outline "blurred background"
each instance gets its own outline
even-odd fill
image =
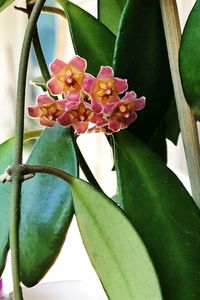
[[[0,14],[0,36],[1,40],[0,53],[0,89],[1,93],[0,144],[14,134],[16,89],[20,52],[25,29],[26,28],[27,18],[25,14],[14,9],[13,4]],[[103,293],[101,286],[85,252],[77,227],[74,219],[65,243],[60,255],[55,264],[42,281],[46,282],[64,280],[81,280],[100,293]],[[87,134],[79,137],[79,143],[83,153],[88,163],[105,192],[110,196],[115,195],[116,185],[115,173],[111,171],[112,167],[112,154],[103,134]],[[70,37],[67,21],[63,18],[43,13],[39,20],[39,33],[46,60],[48,64],[56,57],[68,61],[74,54],[72,43]],[[189,192],[190,188],[181,137],[180,135],[177,146],[167,140],[168,150],[168,165],[179,177],[184,183]],[[33,51],[31,51],[28,75],[26,97],[26,106],[34,104],[36,96],[41,90],[29,84],[30,79],[41,75],[40,74]],[[181,26],[182,30],[186,20],[195,0],[177,0],[180,17]],[[97,5],[96,0],[75,0],[70,2],[77,4],[95,16],[97,15]],[[5,292],[12,291],[9,256],[8,263],[3,275]],[[33,130],[39,128],[38,122],[26,117],[25,124],[25,130]],[[107,161],[102,162],[98,159],[105,152],[111,155],[106,155]],[[25,6],[25,1],[17,0],[13,3],[17,6]],[[45,3],[50,6],[54,1],[50,0]],[[31,148],[31,143],[27,148]]]

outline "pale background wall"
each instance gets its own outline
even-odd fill
[[[11,7],[0,14],[0,36],[1,40],[0,53],[0,87],[1,95],[0,142],[2,142],[14,133],[14,106],[16,94],[17,71],[19,60],[21,45],[26,22],[26,17],[21,13],[16,13]],[[67,240],[59,257],[55,264],[43,281],[50,281],[80,279],[95,289],[100,285],[96,275],[91,266],[83,246],[74,220],[73,225],[70,229]],[[114,194],[116,185],[114,173],[111,172],[112,164],[111,155],[109,147],[102,142],[106,139],[101,135],[85,135],[80,138],[80,144],[83,150],[84,154],[88,156],[88,163],[100,181],[103,188],[111,197]],[[176,172],[189,188],[187,173],[187,169],[183,152],[181,138],[179,138],[179,142],[177,147],[168,141],[169,157],[169,166]],[[69,38],[69,33],[66,28],[65,21],[59,19],[58,24],[60,27],[57,45],[62,45],[62,47],[57,46],[56,51],[58,57],[68,60],[73,54],[73,49],[69,39],[63,40],[63,34]],[[180,14],[182,29],[189,12],[196,0],[177,0]],[[74,0],[73,2],[80,5],[95,15],[96,13],[96,0]],[[5,291],[7,292],[12,290],[10,274],[10,268],[9,263],[3,275]],[[98,158],[105,152],[110,154],[104,165]],[[23,5],[24,1],[20,0],[16,0],[15,5]],[[29,121],[26,121],[26,128],[30,127]],[[31,96],[27,90],[27,99]],[[104,175],[109,173],[109,178]]]

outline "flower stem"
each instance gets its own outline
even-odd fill
[[[18,77],[17,93],[16,110],[15,133],[16,133],[15,140],[14,160],[12,176],[12,183],[11,205],[10,214],[10,242],[11,256],[12,272],[13,282],[14,296],[15,300],[23,300],[22,290],[20,284],[20,274],[19,251],[19,218],[21,190],[21,170],[18,166],[22,164],[23,146],[24,117],[25,92],[27,69],[29,55],[32,38],[35,28],[36,23],[45,0],[38,0],[34,6],[27,26],[22,47],[20,61]]]
[[[200,209],[200,148],[199,144],[197,126],[195,120],[195,118],[186,101],[183,93],[179,71],[178,58],[181,36],[181,32],[176,0],[160,0],[161,11],[163,20],[168,52],[173,83],[179,120],[184,147],[188,169],[191,185],[192,192],[194,200]]]

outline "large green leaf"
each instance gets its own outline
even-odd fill
[[[180,73],[184,92],[186,99],[191,107],[197,115],[198,118],[200,118],[200,77],[199,73],[200,67],[200,0],[197,0],[189,16],[185,26],[181,41],[180,50]]]
[[[91,261],[104,287],[109,299],[120,300],[124,299],[129,300],[137,299],[138,300],[157,300],[162,298],[158,281],[155,271],[148,253],[143,242],[134,228],[122,211],[114,202],[85,182],[77,178],[72,178],[71,183],[75,212],[82,237],[87,251]]]
[[[22,280],[25,285],[31,286],[37,283],[44,275],[51,266],[59,253],[65,239],[66,233],[71,221],[73,214],[73,208],[71,196],[71,191],[67,183],[58,178],[48,175],[42,174],[38,174],[35,178],[23,183],[21,209],[20,236],[20,261]],[[39,139],[34,148],[28,161],[29,164],[37,164],[50,165],[64,170],[75,175],[77,174],[77,164],[73,141],[70,133],[70,129],[65,129],[59,126],[45,130]]]
[[[97,74],[101,65],[112,65],[112,60],[115,38],[111,31],[107,28],[95,18],[91,15],[79,7],[74,4],[67,1],[63,1],[57,0],[63,8],[68,18],[70,27],[71,34],[75,52],[86,59],[88,63],[88,71],[95,75]]]
[[[161,15],[160,8],[158,0],[129,0],[123,12],[123,16],[121,20],[121,24],[116,41],[113,63],[116,75],[120,77],[128,79],[129,88],[135,91],[140,96],[145,96],[147,100],[145,109],[139,112],[137,121],[129,128],[132,131],[145,142],[149,141],[154,133],[161,125],[172,98],[173,91],[165,39]]]
[[[153,261],[159,277],[164,297],[167,300],[183,300],[200,299],[200,288],[199,284],[200,280],[200,213],[193,200],[176,177],[152,151],[139,141],[131,134],[127,132],[123,132],[116,135],[116,145],[115,154],[117,175],[118,173],[119,196],[123,209],[145,242]]]
[[[2,11],[7,7],[13,2],[15,1],[13,0],[0,0],[0,13]]]
[[[100,21],[107,27],[116,35],[118,30],[119,23],[122,12],[127,1],[128,0],[98,0],[98,16]],[[112,11],[112,15],[111,13]]]
[[[2,274],[5,264],[6,257],[9,247],[9,212],[10,192],[11,184],[9,183],[0,183],[0,275]],[[3,174],[5,170],[8,166],[12,164],[13,160],[13,153],[14,143],[13,139],[10,139],[0,145],[0,174]]]

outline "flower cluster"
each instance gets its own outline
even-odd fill
[[[134,91],[126,92],[128,88],[127,80],[114,77],[112,68],[108,66],[101,66],[100,70],[96,78],[90,74],[86,72],[87,62],[77,54],[68,64],[59,59],[55,59],[50,66],[53,76],[47,83],[47,86],[52,95],[62,96],[62,100],[55,100],[46,94],[38,96],[36,106],[28,107],[29,116],[40,119],[40,124],[44,126],[51,127],[58,123],[66,127],[73,126],[77,134],[88,132],[102,132],[109,134],[128,127],[137,117],[136,112],[144,108],[145,104],[145,97],[138,98]],[[125,93],[122,98],[118,95]]]

